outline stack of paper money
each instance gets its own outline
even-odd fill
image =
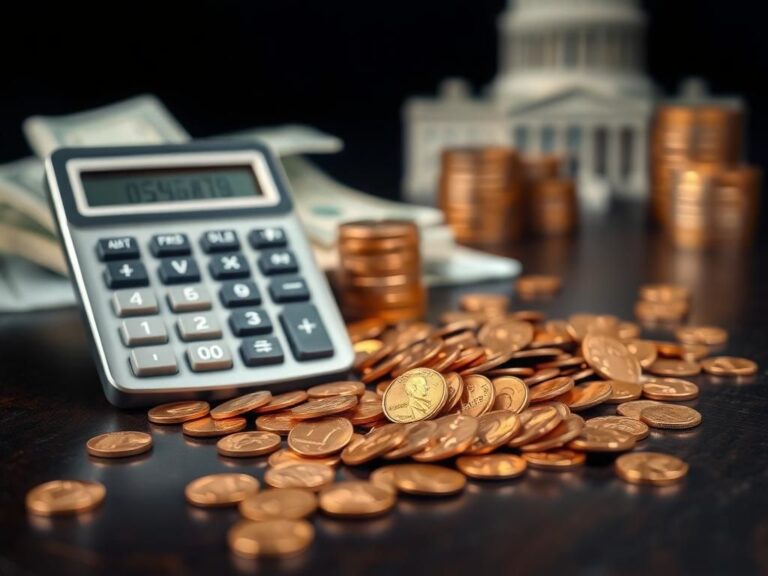
[[[176,143],[188,142],[191,137],[156,97],[143,95],[108,106],[66,116],[53,117],[35,116],[25,120],[23,130],[31,147],[37,155],[0,166],[0,310],[41,308],[72,304],[74,300],[66,275],[65,261],[57,237],[46,194],[42,159],[58,147]],[[420,229],[428,284],[453,284],[513,276],[519,273],[520,263],[457,247],[438,210],[380,199],[345,186],[327,175],[303,155],[339,152],[344,144],[339,139],[307,126],[287,125],[218,136],[214,139],[266,141],[281,159],[294,193],[296,206],[322,266],[330,270],[336,263],[336,231],[340,223],[357,219],[406,218],[416,221]]]

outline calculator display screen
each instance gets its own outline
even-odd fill
[[[205,167],[145,168],[114,171],[97,170],[81,172],[80,179],[88,207],[127,206],[208,201],[260,197],[264,194],[251,165],[226,165]]]

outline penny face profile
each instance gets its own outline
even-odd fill
[[[418,368],[408,371],[393,380],[385,392],[383,399],[384,413],[390,421],[401,423],[406,423],[429,419],[436,415],[443,407],[448,398],[448,389],[444,377],[436,371],[426,368]]]

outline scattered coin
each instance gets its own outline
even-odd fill
[[[322,489],[319,495],[319,506],[326,513],[333,516],[365,518],[380,515],[389,511],[394,507],[396,500],[393,492],[367,481],[349,481],[336,483]]]
[[[341,413],[354,408],[358,403],[357,396],[336,396],[332,397],[319,399],[295,406],[286,412],[294,419],[299,420],[303,420],[323,417]]]
[[[465,451],[466,454],[475,455],[480,455],[489,453],[501,446],[509,442],[511,438],[521,430],[522,426],[519,416],[513,412],[508,410],[499,410],[487,413],[478,418],[478,428],[473,442]]]
[[[574,387],[574,381],[572,377],[565,376],[555,378],[536,385],[532,387],[529,393],[529,398],[531,403],[536,403],[555,399],[566,393]]]
[[[236,433],[225,436],[217,442],[217,450],[220,455],[228,457],[254,457],[269,454],[275,451],[280,447],[281,441],[280,436],[272,432],[258,431],[250,431]]]
[[[295,419],[290,412],[282,412],[275,414],[265,414],[256,418],[255,423],[258,430],[276,433],[280,435],[287,435],[300,421]]]
[[[450,372],[444,375],[444,376],[448,390],[448,398],[440,414],[446,414],[456,410],[458,408],[464,388],[464,382],[462,377],[456,372]]]
[[[365,397],[361,397],[359,403],[349,412],[345,414],[353,425],[364,425],[384,419],[384,414],[381,400],[374,392],[375,400],[366,401]]]
[[[510,353],[515,352],[524,348],[533,340],[534,333],[532,325],[528,322],[517,320],[502,319],[485,323],[478,333],[478,339],[482,346],[496,353]]]
[[[350,445],[345,448],[341,456],[344,463],[348,465],[358,465],[367,462],[385,454],[396,448],[405,441],[408,434],[405,426],[398,423],[392,423],[375,429],[363,437],[362,441]]]
[[[670,359],[657,359],[653,364],[648,367],[648,371],[654,374],[662,376],[679,377],[694,376],[700,373],[701,367],[698,363],[684,360]]]
[[[582,352],[587,363],[599,374],[606,379],[617,380],[629,382],[639,382],[641,373],[641,367],[637,358],[631,354],[625,345],[617,339],[602,334],[590,333],[584,337],[582,344]]]
[[[582,430],[580,436],[570,442],[568,447],[574,450],[578,450],[588,452],[619,452],[631,450],[635,446],[635,441],[634,437],[614,429],[591,427],[585,426]]]
[[[469,416],[478,417],[490,410],[494,403],[495,397],[495,390],[493,385],[489,379],[484,376],[476,374],[463,376],[464,386],[460,403],[460,409],[461,413]]]
[[[521,446],[521,450],[525,452],[541,452],[561,447],[580,435],[584,426],[584,419],[577,415],[573,414],[568,416],[563,420],[550,432],[531,443]]]
[[[574,387],[564,394],[556,398],[558,402],[561,402],[568,406],[572,411],[577,412],[596,406],[606,401],[613,394],[613,389],[610,383],[605,381],[595,381]]]
[[[74,480],[53,480],[34,487],[26,494],[26,505],[28,512],[38,515],[48,516],[74,514],[82,513],[92,510],[102,503],[106,494],[106,489],[104,485],[98,482]]]
[[[399,445],[390,451],[383,454],[383,458],[390,460],[404,458],[422,450],[429,445],[437,430],[438,424],[434,421],[421,421],[405,425],[405,440]]]
[[[272,394],[268,391],[257,391],[232,399],[217,406],[210,411],[210,417],[217,420],[232,418],[251,411],[267,404],[272,400]]]
[[[307,391],[309,398],[325,398],[337,396],[361,396],[365,391],[365,384],[358,381],[339,381],[310,387]]]
[[[152,446],[152,437],[144,432],[126,431],[119,431],[99,435],[89,440],[86,445],[87,452],[93,456],[103,458],[118,458],[136,455],[149,451]]]
[[[441,466],[426,464],[402,464],[394,466],[395,485],[398,490],[406,493],[419,495],[444,496],[455,494],[463,490],[466,485],[466,477],[457,471]]]
[[[615,430],[632,436],[637,442],[648,437],[650,431],[648,426],[643,422],[638,419],[624,416],[601,416],[589,419],[585,422],[585,426],[599,428]]]
[[[519,277],[516,283],[516,288],[517,294],[523,298],[541,298],[551,297],[558,293],[561,287],[561,281],[560,277],[552,275],[525,275]]]
[[[687,406],[662,404],[657,406],[650,406],[643,409],[640,413],[640,419],[648,425],[655,428],[668,429],[684,429],[696,427],[701,423],[702,418],[700,413],[696,410]]]
[[[521,417],[525,416],[529,416],[528,420],[523,419],[523,428],[522,432],[512,438],[508,445],[511,447],[519,447],[530,443],[537,439],[542,437],[557,427],[567,414],[562,413],[554,404],[544,404],[531,407],[521,414]]]
[[[701,365],[706,373],[718,376],[747,376],[754,375],[757,371],[758,365],[751,360],[735,357],[723,356],[703,360]]]
[[[432,443],[423,450],[412,455],[413,459],[419,462],[432,462],[453,457],[465,451],[473,442],[479,426],[477,418],[460,414],[444,416],[437,420],[438,428]]]
[[[638,361],[642,368],[648,368],[657,358],[657,348],[654,342],[649,340],[644,340],[634,339],[626,342],[625,343],[628,350]]]
[[[604,402],[614,404],[627,402],[639,399],[641,397],[643,389],[641,383],[627,382],[623,382],[616,380],[609,380],[612,390],[611,396],[609,396]]]
[[[163,425],[180,423],[201,418],[207,415],[210,411],[210,407],[208,403],[203,401],[185,401],[160,405],[149,410],[148,414],[148,418],[150,422]]]
[[[560,370],[557,368],[546,368],[537,371],[534,375],[530,377],[524,378],[524,382],[527,386],[532,387],[539,384],[557,377],[560,374]]]
[[[253,558],[263,556],[283,556],[297,553],[307,548],[314,539],[314,529],[310,523],[305,520],[276,519],[259,522],[248,520],[242,520],[235,524],[228,532],[228,541],[230,548],[235,554],[248,558]]]
[[[686,344],[703,344],[709,346],[721,346],[727,341],[728,337],[727,331],[721,328],[713,326],[685,326],[676,330],[675,335],[678,340]]]
[[[242,516],[250,520],[262,522],[269,520],[283,519],[294,520],[305,518],[313,514],[317,507],[317,498],[314,493],[307,490],[288,488],[281,489],[268,489],[261,492],[248,494],[239,504],[239,510]]]
[[[384,413],[391,422],[406,423],[429,419],[438,414],[448,399],[448,388],[445,380],[441,374],[428,368],[416,368],[405,373],[394,379],[385,392],[383,397]]]
[[[195,437],[211,437],[222,436],[243,430],[247,423],[245,418],[241,417],[237,417],[220,420],[215,420],[209,417],[205,417],[200,419],[184,422],[182,430],[184,434]]]
[[[686,380],[674,378],[651,378],[643,382],[643,395],[649,399],[663,401],[685,401],[693,399],[699,396],[699,389],[697,385],[692,382]]]
[[[397,490],[395,482],[395,473],[397,466],[393,465],[385,466],[378,468],[372,472],[369,477],[369,482],[381,488],[396,494]]]
[[[366,339],[372,339],[377,338],[387,329],[387,324],[385,321],[375,318],[369,318],[347,325],[347,331],[353,343]]]
[[[649,284],[641,287],[639,291],[639,298],[646,301],[664,303],[690,300],[690,291],[686,288],[682,286],[670,284]]]
[[[626,482],[637,484],[668,485],[679,481],[687,474],[689,467],[683,460],[670,455],[652,452],[634,452],[619,456],[615,463],[615,469],[618,476]]]
[[[659,405],[663,403],[653,400],[635,400],[637,401],[632,401],[621,404],[617,407],[617,412],[619,415],[639,420],[641,411],[647,407]]]
[[[559,449],[542,452],[526,452],[522,454],[522,457],[531,468],[556,471],[569,471],[580,467],[584,465],[586,459],[584,453],[567,449]]]
[[[203,476],[189,483],[185,489],[185,495],[188,502],[196,506],[205,507],[216,507],[233,505],[243,500],[248,494],[258,492],[260,484],[257,479],[250,475],[235,473],[223,473]]]
[[[283,410],[304,402],[308,397],[307,393],[302,390],[297,390],[277,395],[272,397],[268,404],[266,404],[255,409],[255,412],[259,414],[271,413]]]
[[[332,482],[334,477],[334,472],[331,467],[320,463],[304,462],[299,462],[295,463],[287,463],[274,467],[268,469],[265,474],[264,479],[266,483],[274,488],[298,488],[316,491]]]
[[[321,464],[331,467],[335,467],[340,463],[341,459],[339,454],[334,454],[329,456],[316,458],[310,458],[304,457],[294,452],[289,448],[281,449],[271,454],[268,459],[268,466],[277,467],[283,464],[290,463],[300,463]],[[350,444],[355,441],[353,440]]]
[[[509,305],[509,299],[506,295],[487,293],[473,293],[462,296],[459,302],[460,307],[464,310],[471,312],[484,312],[490,310],[501,313],[506,312]]]
[[[348,419],[340,417],[327,417],[309,421],[301,422],[292,429],[288,436],[288,446],[299,455],[309,457],[318,457],[327,456],[341,451],[351,441],[354,430],[352,424]]]
[[[495,390],[495,397],[492,410],[508,410],[515,413],[519,413],[529,406],[529,389],[525,382],[519,378],[514,376],[501,376],[493,379],[492,383]]]
[[[461,456],[457,458],[456,465],[461,472],[467,476],[478,479],[508,479],[517,477],[521,475],[525,472],[527,465],[525,460],[519,456],[508,454],[486,454],[488,455],[470,456]]]

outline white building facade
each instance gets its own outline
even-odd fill
[[[647,161],[648,131],[654,96],[653,85],[643,72],[645,18],[636,0],[512,0],[499,20],[500,71],[484,97],[475,98],[461,80],[446,80],[435,98],[411,98],[404,106],[405,140],[405,195],[411,202],[434,204],[439,175],[441,150],[450,147],[490,145],[511,145],[526,154],[556,153],[567,159],[567,171],[577,179],[583,206],[603,208],[612,194],[642,198],[647,194]]]

